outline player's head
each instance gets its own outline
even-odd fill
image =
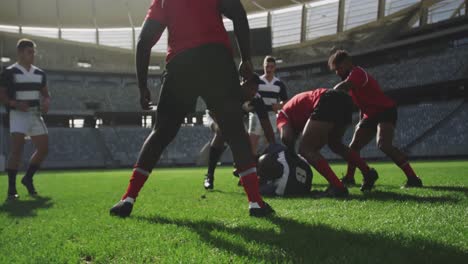
[[[338,50],[332,54],[329,58],[328,63],[330,70],[334,71],[337,75],[343,79],[346,79],[349,74],[351,71],[353,66],[352,62],[351,57],[347,51],[343,50]]]
[[[23,64],[29,64],[29,65],[34,63],[35,51],[36,45],[32,40],[23,38],[24,39],[20,39],[17,43],[17,51],[18,61]]]
[[[258,87],[261,82],[261,81],[258,75],[254,73],[252,77],[251,78],[247,80],[243,80],[241,83],[241,85],[243,93],[244,101],[250,101],[255,95],[258,91]]]
[[[263,63],[264,71],[265,74],[268,75],[273,75],[275,74],[276,66],[276,60],[274,57],[270,56],[266,56]]]

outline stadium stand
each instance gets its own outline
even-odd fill
[[[409,150],[409,154],[413,156],[440,157],[454,157],[467,154],[468,146],[468,103],[466,102],[448,117],[440,122],[422,138],[416,142]]]
[[[429,12],[426,18],[420,16],[424,10],[414,1],[407,5],[401,5],[387,0],[388,6],[378,14],[383,17],[360,20],[362,14],[345,17],[340,26],[328,21],[322,25],[315,25],[314,17],[325,19],[320,12],[338,11],[338,1],[315,1],[305,4],[302,11],[299,7],[280,12],[272,11],[267,15],[253,19],[261,27],[272,26],[273,54],[282,59],[283,63],[278,65],[278,76],[287,84],[289,96],[318,87],[332,87],[341,80],[327,68],[327,57],[332,49],[341,48],[348,49],[355,56],[357,63],[367,69],[380,83],[385,92],[395,93],[401,90],[406,93],[417,89],[441,85],[440,90],[446,90],[445,84],[453,81],[460,82],[463,90],[468,79],[468,45],[466,17],[452,18],[461,15],[456,12],[445,18],[447,23],[436,25]],[[45,69],[48,75],[48,84],[52,97],[50,114],[58,116],[57,126],[67,126],[68,118],[101,117],[120,117],[128,113],[129,122],[116,118],[111,121],[97,124],[95,129],[92,122],[83,128],[49,127],[50,139],[50,153],[43,167],[50,168],[126,167],[133,165],[141,145],[151,129],[138,125],[141,117],[147,118],[149,114],[140,109],[137,83],[134,72],[135,35],[131,41],[117,43],[126,49],[106,45],[115,41],[105,40],[105,34],[83,45],[70,39],[68,29],[62,28],[55,38],[31,35],[38,45],[37,65]],[[397,109],[399,116],[394,143],[411,156],[424,158],[439,157],[468,156],[468,141],[467,137],[468,103],[457,94],[435,96],[421,93],[421,97],[411,98]],[[195,164],[200,150],[211,138],[211,130],[202,126],[185,124],[161,157],[160,165],[186,165]],[[154,65],[148,84],[154,102],[158,101],[164,64],[164,45],[156,47],[151,60]],[[15,58],[15,42],[26,32],[16,31],[0,25],[7,32],[0,32],[2,59]],[[361,153],[365,158],[376,159],[385,158],[372,141]],[[0,135],[2,144],[0,152],[6,155],[8,148],[8,130],[4,126]],[[377,15],[375,1],[366,1],[365,13]],[[203,113],[207,105],[199,99],[196,105],[196,113]],[[349,127],[343,140],[347,145],[351,140],[354,127]],[[338,158],[328,148],[322,151],[327,158]],[[259,70],[264,56],[252,58]],[[90,69],[77,66],[80,61],[93,65]],[[224,154],[223,162],[232,162],[231,154]],[[29,141],[24,156],[31,154],[32,147]],[[57,26],[57,19],[50,17],[50,27]],[[353,114],[353,126],[358,122],[358,113]],[[338,17],[331,16],[326,19],[340,23]],[[422,25],[416,25],[413,21],[421,21],[426,20]],[[249,4],[249,9],[258,11],[254,5]],[[125,16],[125,22],[119,26],[126,26],[129,19]],[[0,113],[6,125],[5,113]],[[111,26],[116,26],[113,15]],[[305,14],[308,19],[298,19]],[[134,28],[136,35],[140,29]],[[97,33],[106,31],[100,28]],[[53,4],[60,1],[48,1]]]

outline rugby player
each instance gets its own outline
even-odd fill
[[[348,196],[348,190],[338,178],[331,168],[326,160],[320,153],[320,149],[327,144],[332,151],[342,157],[349,162],[356,165],[362,172],[364,176],[364,182],[360,189],[363,191],[370,191],[378,177],[377,172],[373,169],[369,168],[365,161],[355,152],[351,151],[347,146],[342,143],[342,138],[347,126],[351,123],[353,106],[350,96],[343,92],[335,90],[322,88],[319,88],[314,90],[301,93],[296,95],[288,101],[278,115],[277,124],[282,142],[286,145],[289,151],[294,151],[297,139],[302,136],[299,146],[299,154],[323,176],[326,178],[330,185],[323,195],[333,197],[344,197]]]
[[[280,79],[275,76],[276,66],[276,59],[271,56],[266,56],[263,63],[264,73],[260,78],[261,81],[258,88],[258,92],[262,98],[267,108],[270,121],[274,126],[274,133],[277,133],[276,124],[276,115],[288,98],[286,86]],[[257,156],[257,149],[261,138],[266,136],[258,116],[252,112],[249,115],[248,131],[252,148],[253,154]]]
[[[151,98],[147,83],[148,68],[152,46],[158,41],[163,32],[167,27],[169,36],[168,51],[166,59],[166,69],[163,79],[161,92],[156,112],[156,122],[154,128],[142,146],[127,189],[119,202],[111,208],[110,214],[125,217],[130,215],[137,196],[163,151],[176,135],[186,115],[194,110],[198,96],[202,97],[210,110],[215,114],[219,126],[232,151],[249,203],[249,215],[258,217],[267,216],[274,212],[270,206],[264,202],[259,192],[258,181],[254,159],[251,152],[248,136],[243,125],[241,104],[242,96],[238,73],[234,61],[229,39],[222,20],[222,15],[232,20],[241,56],[239,71],[243,78],[250,79],[253,75],[250,52],[250,41],[248,20],[244,8],[239,0],[211,0],[197,1],[175,0],[153,0],[144,22],[137,46],[136,65],[138,84],[140,91],[140,102],[143,109],[150,109]]]
[[[351,57],[347,51],[339,50],[330,56],[328,63],[331,70],[343,80],[334,87],[335,90],[340,90],[349,93],[361,112],[361,119],[356,128],[350,147],[354,152],[358,153],[364,147],[376,136],[377,147],[384,153],[393,160],[396,165],[400,167],[407,177],[407,182],[403,187],[407,188],[412,187],[423,187],[422,180],[416,175],[404,153],[393,145],[394,136],[397,119],[397,110],[395,102],[383,93],[378,82],[366,71],[362,68],[353,64]],[[343,177],[342,182],[350,185],[355,184],[354,174],[356,165],[348,163],[347,174]]]
[[[31,196],[37,196],[38,194],[33,183],[33,177],[46,157],[48,152],[48,131],[41,114],[47,113],[49,109],[50,99],[47,84],[47,78],[45,72],[33,65],[35,57],[36,45],[32,40],[26,39],[20,39],[17,43],[17,62],[4,70],[0,77],[0,102],[5,105],[9,113],[10,125],[10,145],[9,156],[6,170],[8,175],[8,187],[7,200],[14,200],[19,198],[16,187],[16,178],[21,160],[25,142],[25,138],[30,138],[36,149],[30,158],[27,170],[21,181]]]

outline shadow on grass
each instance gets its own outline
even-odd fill
[[[344,230],[337,230],[325,225],[304,223],[290,219],[275,217],[268,219],[278,228],[272,229],[260,229],[244,226],[229,227],[217,222],[202,220],[193,220],[171,219],[160,216],[145,217],[141,216],[136,218],[153,224],[166,225],[174,225],[192,230],[198,234],[201,240],[215,248],[234,254],[240,257],[253,258],[259,261],[279,263],[403,263],[443,263],[449,261],[453,263],[461,263],[468,258],[468,253],[456,248],[416,238],[407,238],[403,240],[399,237],[392,237],[379,234],[368,234],[356,233]],[[238,237],[241,242],[236,243],[234,239],[223,239],[224,235],[220,235],[220,232]],[[250,251],[248,246],[253,243],[259,245],[261,250]]]
[[[31,200],[25,200],[7,201],[3,203],[0,207],[0,213],[5,213],[12,217],[16,217],[20,218],[25,217],[35,217],[38,209],[46,209],[52,207],[53,205],[51,198],[47,197],[38,197]]]
[[[292,195],[284,197],[281,197],[281,199],[292,199],[290,200],[307,198],[314,199],[331,199],[346,200],[369,201],[387,201],[392,202],[399,201],[403,202],[410,201],[421,203],[458,203],[460,199],[448,196],[418,196],[407,194],[402,193],[388,192],[376,190],[369,192],[356,195],[357,194],[351,194],[346,198],[338,198],[320,197],[320,191],[314,190],[311,193],[303,195]],[[264,196],[270,198],[277,198],[279,197],[273,196]]]
[[[423,189],[429,189],[437,191],[444,191],[459,192],[463,193],[468,196],[468,187],[458,186],[424,186]]]

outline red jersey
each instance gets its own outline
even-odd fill
[[[147,14],[146,19],[150,19],[155,20],[168,27],[168,48],[166,60],[167,62],[180,52],[188,49],[197,47],[204,44],[213,43],[219,43],[223,44],[231,51],[230,41],[227,33],[225,29],[220,11],[220,0],[204,0],[200,1],[188,0],[153,0],[152,4]],[[160,36],[156,36],[155,41],[159,40]]]
[[[281,111],[285,114],[288,122],[292,127],[296,131],[301,132],[304,128],[306,123],[310,117],[315,108],[316,108],[320,98],[323,94],[329,90],[325,88],[319,88],[314,90],[300,93],[291,98],[283,107]],[[278,122],[278,127],[280,127],[280,122]]]
[[[384,94],[379,85],[377,81],[364,70],[360,67],[354,67],[350,73],[345,81],[349,81],[352,83],[352,87],[350,90],[350,94],[355,104],[359,107],[364,118],[374,117],[377,114],[387,109],[395,106],[395,102]]]

